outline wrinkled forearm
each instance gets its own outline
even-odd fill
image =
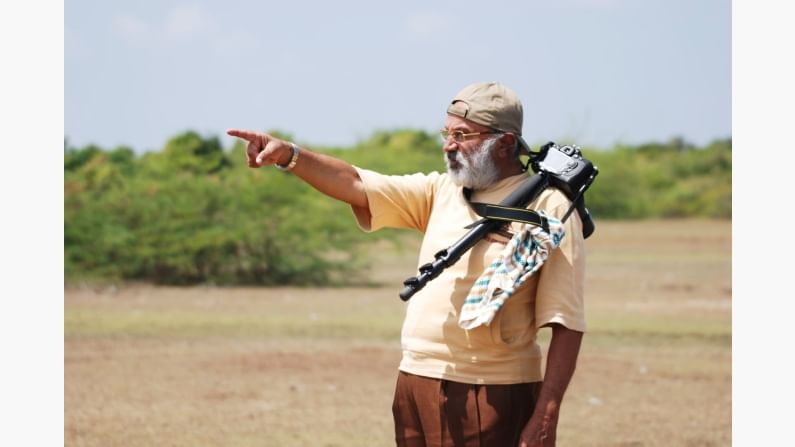
[[[567,388],[575,370],[583,333],[568,329],[561,325],[552,325],[553,332],[547,356],[547,364],[539,400],[554,400],[559,405]]]
[[[552,324],[553,333],[548,352],[546,369],[543,384],[532,416],[522,431],[519,447],[551,447],[556,445],[556,432],[560,406],[566,390],[574,372],[583,333],[568,329],[558,324]]]
[[[292,173],[319,191],[329,196],[357,207],[367,208],[368,204],[367,197],[361,179],[353,166],[342,160],[307,150],[303,150],[297,163]]]

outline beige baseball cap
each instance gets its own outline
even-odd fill
[[[516,136],[523,151],[529,155],[530,147],[522,137],[523,111],[523,106],[516,93],[504,85],[494,82],[483,82],[469,85],[462,90],[456,95],[447,109],[447,113],[451,114],[499,131],[512,133]]]

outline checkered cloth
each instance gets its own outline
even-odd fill
[[[497,258],[486,269],[474,284],[462,307],[458,323],[461,328],[469,330],[484,324],[488,326],[497,312],[519,287],[534,273],[539,269],[549,256],[550,251],[558,247],[565,233],[562,223],[556,218],[547,216],[541,209],[538,214],[548,219],[549,233],[545,232],[540,226],[524,224],[521,229],[509,242]]]

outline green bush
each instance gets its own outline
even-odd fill
[[[171,138],[161,151],[136,155],[130,148],[120,147],[107,151],[95,146],[64,149],[64,223],[65,273],[67,280],[139,280],[167,284],[317,285],[366,281],[364,246],[377,238],[393,237],[395,232],[364,233],[357,228],[349,206],[323,196],[292,175],[271,169],[249,169],[245,162],[245,146],[238,141],[226,151],[216,137],[204,137],[189,131]],[[584,151],[601,172],[587,194],[586,204],[596,219],[666,217],[731,218],[731,140],[719,140],[704,148],[696,148],[674,139],[671,143]],[[351,148],[313,148],[344,159],[360,167],[391,174],[445,170],[439,138],[420,130],[379,131]]]

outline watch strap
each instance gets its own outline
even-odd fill
[[[277,163],[273,165],[278,169],[284,171],[288,171],[292,170],[295,166],[299,157],[300,148],[296,144],[291,142],[290,144],[292,148],[292,153],[291,158],[287,165],[280,165]]]

